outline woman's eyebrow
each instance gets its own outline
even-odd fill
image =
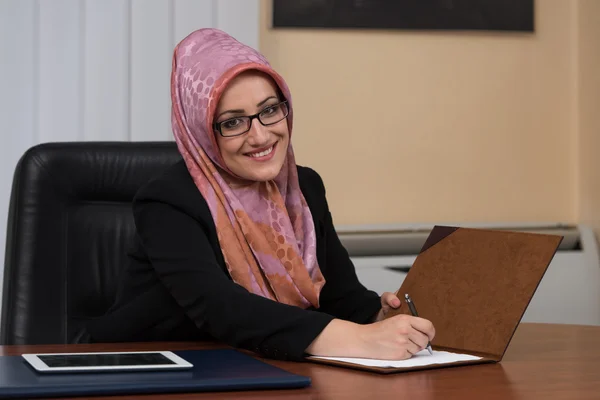
[[[265,104],[268,100],[273,99],[277,99],[277,97],[275,96],[270,96],[268,97],[257,104],[256,106],[259,107]]]
[[[216,117],[216,119],[220,118],[223,115],[228,113],[239,114],[243,114],[245,111],[242,109],[236,109],[232,110],[228,110],[221,113]]]
[[[228,113],[237,114],[242,114],[246,111],[242,109],[234,109],[232,110],[228,110],[221,113],[217,116],[217,119],[221,117],[223,115]],[[256,106],[259,107],[263,105],[268,101],[271,99],[277,99],[277,97],[275,96],[269,96],[257,104]]]

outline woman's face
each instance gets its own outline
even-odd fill
[[[257,118],[253,118],[248,132],[236,136],[224,137],[215,130],[216,139],[223,159],[227,167],[236,175],[241,178],[254,181],[266,181],[274,179],[279,173],[285,160],[289,143],[289,134],[287,117],[265,127]],[[278,96],[277,84],[267,75],[258,71],[246,71],[234,78],[225,90],[220,99],[216,110],[214,122],[221,123],[221,131],[225,134],[235,134],[245,126],[244,120],[238,118],[261,113],[260,118],[267,123],[279,120],[286,112],[285,106],[275,107],[282,100]]]

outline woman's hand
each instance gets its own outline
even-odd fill
[[[435,330],[432,323],[425,319],[401,314],[382,321],[364,325],[337,319],[332,320],[306,350],[311,355],[367,358],[398,360],[409,358],[426,347],[428,342],[434,338]]]
[[[381,296],[381,303],[382,307],[375,317],[373,324],[364,326],[363,334],[358,336],[363,338],[365,345],[361,346],[366,348],[370,354],[379,354],[376,356],[368,356],[371,358],[400,360],[408,358],[425,348],[435,335],[435,330],[431,322],[422,318],[405,315],[398,315],[384,321],[384,319],[391,309],[396,309],[400,307],[401,303],[400,299],[393,293],[389,292],[384,292]]]
[[[382,321],[391,308],[395,309],[400,307],[401,303],[399,299],[394,293],[388,292],[384,292],[381,296],[381,303],[382,307],[376,316],[373,322],[377,322]]]
[[[435,330],[433,324],[428,320],[422,318],[401,314],[381,321],[366,325],[359,325],[361,331],[358,336],[362,343],[360,347],[365,353],[364,357],[380,359],[400,360],[409,358],[418,352],[426,348],[427,344],[435,337]]]

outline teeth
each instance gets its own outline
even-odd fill
[[[264,151],[257,153],[252,153],[248,155],[251,157],[256,158],[265,156],[271,153],[273,149],[273,146],[270,147],[270,148]]]

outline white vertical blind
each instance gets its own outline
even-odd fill
[[[93,140],[125,140],[130,139],[129,131],[130,105],[130,83],[129,78],[131,31],[131,2],[120,0],[86,0],[79,3],[83,10],[82,15],[84,30],[82,37],[84,41],[82,61],[84,65],[83,72],[83,123],[84,139]]]
[[[56,0],[51,2],[39,1],[39,35],[34,46],[38,51],[37,79],[38,89],[37,120],[38,126],[32,135],[38,142],[79,140],[81,132],[81,101],[79,88],[81,84],[81,68],[71,68],[79,65],[79,53],[81,37],[82,23],[79,17],[79,0]]]
[[[173,3],[162,0],[132,0],[131,39],[130,88],[131,124],[130,131],[132,140],[166,140],[170,138],[170,116],[168,112],[170,105],[170,74],[173,43]],[[164,110],[153,118],[149,113],[155,110]]]
[[[245,34],[245,27],[249,21],[259,21],[259,7],[255,5],[252,1],[242,0],[219,0],[214,2],[215,6],[214,19],[217,26],[251,47],[258,48],[258,35],[254,38],[247,37]]]
[[[222,29],[248,45],[257,47],[259,30],[259,0],[0,0],[0,132],[2,141],[0,148],[0,300],[2,289],[6,225],[10,191],[14,169],[19,158],[27,148],[42,142],[98,140],[137,141],[171,140],[169,80],[173,49],[176,43],[193,31],[203,27],[215,27]]]
[[[174,29],[173,46],[195,30],[197,26],[216,26],[216,20],[217,0],[174,0]],[[252,45],[252,42],[258,42],[258,18],[253,22],[256,23],[256,31],[254,36],[250,35],[248,31],[244,37],[236,37],[240,40],[245,41],[246,44]],[[251,1],[254,5],[258,8],[255,2]]]

